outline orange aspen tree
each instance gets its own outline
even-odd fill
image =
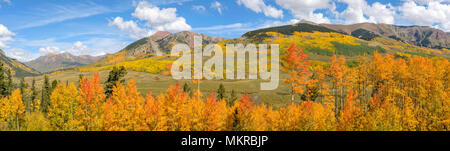
[[[151,91],[146,95],[145,102],[144,107],[143,107],[145,112],[144,116],[145,122],[149,131],[150,129],[151,131],[156,130],[156,126],[157,126],[160,115],[159,114],[159,108],[158,104],[152,95]]]
[[[78,102],[80,107],[76,111],[76,117],[78,126],[78,130],[84,130],[88,131],[101,130],[103,129],[103,121],[102,121],[104,113],[104,107],[106,95],[104,93],[103,88],[100,84],[100,77],[97,71],[91,79],[83,78],[80,83]]]
[[[292,89],[291,96],[291,101],[295,100],[294,96],[296,95],[294,94],[302,94],[306,91],[304,87],[310,82],[309,79],[312,75],[308,67],[310,64],[308,60],[307,61],[308,55],[302,52],[304,51],[300,49],[297,49],[295,44],[293,44],[287,49],[286,54],[282,59],[284,62],[284,70],[290,74],[290,78],[287,79],[283,82],[290,83]]]
[[[343,88],[347,85],[346,80],[346,73],[348,69],[345,65],[345,57],[340,55],[339,59],[335,54],[331,59],[330,66],[327,71],[328,76],[331,77],[332,91],[333,95],[335,98],[335,111],[336,115],[338,115],[340,111],[341,110],[342,110],[345,103],[344,96],[344,92],[345,88]]]

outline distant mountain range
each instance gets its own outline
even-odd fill
[[[433,48],[437,49],[446,48],[450,48],[450,34],[441,30],[429,27],[421,26],[401,26],[386,24],[363,23],[347,25],[333,24],[318,24],[308,21],[304,20],[296,24],[276,27],[267,28],[251,31],[245,34],[244,33],[244,37],[250,37],[258,33],[265,32],[278,32],[284,34],[291,34],[296,31],[299,32],[310,32],[314,31],[327,32],[336,32],[354,36],[355,37],[367,40],[371,40],[371,38],[379,36],[396,40],[412,44],[421,47]]]
[[[6,56],[3,50],[0,49],[0,61],[4,64],[2,65],[8,69],[11,69],[15,77],[33,76],[39,74],[39,72],[32,68],[31,68],[15,59],[11,58]]]
[[[24,63],[42,73],[46,73],[64,69],[90,64],[103,58],[105,56],[91,56],[87,55],[75,56],[69,53],[65,52],[65,53],[54,54],[50,53],[44,56],[42,56],[34,60],[27,62]]]

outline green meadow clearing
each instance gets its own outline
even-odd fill
[[[278,108],[290,103],[289,85],[288,85],[282,81],[289,76],[285,73],[280,73],[280,79],[279,86],[276,90],[266,91],[260,91],[260,83],[265,81],[259,80],[202,80],[200,84],[200,89],[204,98],[213,92],[215,96],[220,84],[225,86],[227,97],[230,96],[232,90],[234,90],[238,97],[239,97],[247,92],[256,103],[264,103],[269,105],[273,105],[274,108]],[[185,82],[190,86],[192,90],[197,88],[197,84],[193,84],[191,80],[175,80],[170,76],[166,76],[159,74],[153,74],[144,72],[128,71],[128,73],[125,77],[126,81],[133,79],[136,81],[137,90],[143,95],[147,95],[150,90],[155,97],[156,96],[166,91],[170,85],[175,85],[179,82],[182,86]],[[71,72],[70,71],[49,75],[50,81],[56,80],[62,83],[73,83],[78,84],[79,76],[81,74],[88,77],[92,76],[95,72]],[[30,86],[34,78],[36,81],[36,86],[39,91],[44,80],[44,76],[29,77],[26,77],[25,80]],[[107,78],[109,70],[99,71],[103,85],[103,83]]]

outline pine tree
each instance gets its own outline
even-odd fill
[[[122,84],[124,84],[125,80],[123,79],[122,79],[127,73],[127,72],[124,66],[120,66],[122,67],[114,67],[109,73],[108,79],[107,80],[104,85],[105,93],[107,96],[108,97],[112,94],[114,86],[119,82]]]
[[[218,89],[217,92],[217,99],[220,100],[225,99],[225,88],[223,84],[220,84]]]
[[[47,75],[44,76],[44,81],[42,89],[42,97],[41,102],[42,100],[41,107],[42,111],[45,113],[46,113],[50,104],[50,95],[51,87],[49,81],[49,79]]]
[[[232,91],[229,98],[228,97],[227,103],[229,106],[233,106],[234,103],[238,98],[234,90],[232,90]]]
[[[32,92],[31,99],[33,101],[37,99],[37,94],[38,96],[37,92],[38,93],[36,89],[36,83],[35,79],[33,79],[31,89]]]
[[[183,92],[184,92],[190,95],[191,97],[192,95],[192,90],[190,86],[186,83],[183,85]]]
[[[9,95],[8,94],[7,92],[8,92],[7,82],[5,74],[5,70],[3,64],[4,63],[0,63],[0,97],[4,97]]]
[[[7,72],[7,95],[11,95],[12,92],[14,88],[14,84],[13,82],[11,70],[9,69]]]
[[[28,99],[27,100],[27,95],[25,91],[28,87],[28,86],[25,81],[25,79],[26,78],[22,77],[20,83],[19,88],[22,95],[22,100],[26,107],[26,110],[29,111],[29,103],[30,103]]]
[[[56,88],[59,82],[57,80],[53,80],[51,85],[51,89],[50,93]]]

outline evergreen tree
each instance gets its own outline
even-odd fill
[[[183,92],[188,93],[191,97],[192,95],[192,90],[190,86],[186,83],[184,83],[183,88]]]
[[[237,96],[234,90],[232,90],[232,91],[229,98],[227,102],[229,106],[231,106],[235,103],[233,102],[237,100]]]
[[[51,93],[57,86],[59,82],[57,80],[53,80],[52,82],[50,94],[51,94]]]
[[[127,72],[124,66],[120,66],[122,67],[114,67],[109,73],[109,74],[108,78],[104,85],[105,93],[107,96],[108,97],[112,94],[114,86],[119,82],[123,84],[125,81],[126,80],[122,79],[127,73]]]
[[[12,74],[10,69],[8,69],[6,73],[7,73],[7,94],[8,96],[11,95],[12,92],[14,88],[14,82],[13,84]]]
[[[3,97],[8,96],[8,87],[6,78],[5,74],[5,70],[3,64],[4,63],[0,63],[0,97]]]
[[[28,86],[25,81],[25,79],[26,78],[22,77],[20,83],[19,88],[22,95],[22,101],[23,99],[24,103],[28,103],[25,101],[28,101],[24,98],[26,98],[25,91],[26,88],[27,90]]]
[[[44,77],[44,81],[43,85],[42,90],[41,108],[44,113],[46,113],[48,110],[48,108],[50,104],[50,94],[51,88],[48,76],[46,74]]]
[[[220,84],[218,89],[217,92],[217,99],[220,100],[225,99],[225,88],[223,84]]]
[[[31,97],[32,102],[33,101],[37,99],[37,94],[38,96],[37,92],[38,93],[36,89],[36,85],[35,87],[36,82],[35,79],[33,79],[31,89],[32,94]]]

